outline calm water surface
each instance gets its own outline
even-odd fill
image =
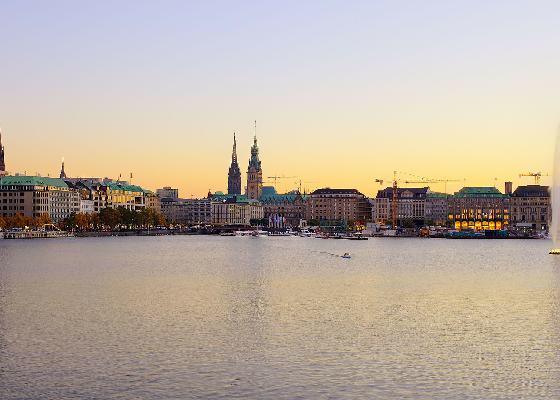
[[[401,239],[377,239],[366,241],[322,240],[307,238],[157,237],[149,238],[106,238],[18,241],[0,241],[0,399],[43,399],[330,398],[491,399],[560,399],[560,257],[548,256],[549,241],[480,241]],[[348,251],[354,256],[349,261],[331,255]]]

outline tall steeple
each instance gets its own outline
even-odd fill
[[[0,176],[5,175],[6,173],[5,163],[5,159],[4,157],[5,155],[4,151],[4,147],[2,143],[2,133],[0,128]]]
[[[236,137],[234,131],[233,137],[233,141],[232,158],[228,173],[228,194],[233,195],[237,195],[241,194],[241,174],[237,159],[236,144]]]
[[[59,178],[61,179],[65,179],[67,177],[65,173],[64,164],[64,158],[62,158],[61,170],[60,173]]]
[[[254,125],[255,132],[254,133],[254,142],[251,148],[251,155],[248,168],[247,175],[247,196],[251,199],[260,199],[262,192],[262,173],[261,162],[259,158],[259,150],[257,142],[256,127],[256,122],[255,120]]]

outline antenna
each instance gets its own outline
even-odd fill
[[[254,124],[254,139],[256,142],[257,134],[257,122],[255,119]]]

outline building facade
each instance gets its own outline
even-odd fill
[[[307,220],[315,220],[321,223],[330,223],[365,222],[371,220],[371,204],[364,195],[355,189],[338,189],[325,188],[315,190],[306,198],[305,213]]]
[[[237,159],[236,144],[236,138],[234,132],[234,137],[232,153],[232,157],[231,164],[228,171],[228,189],[227,193],[230,195],[241,195],[241,174]]]
[[[211,200],[207,198],[203,199],[175,199],[163,198],[161,204],[161,212],[168,222],[174,224],[187,225],[191,226],[196,225],[206,225],[211,223]]]
[[[425,219],[424,223],[429,225],[442,226],[446,226],[448,218],[449,212],[449,203],[448,199],[449,197],[447,194],[429,191],[427,194],[425,204]]]
[[[491,230],[500,230],[508,227],[510,222],[510,197],[501,193],[496,187],[465,187],[449,198],[449,211],[448,220],[451,227],[460,230],[471,229],[476,231]]]
[[[158,189],[156,189],[156,193],[159,198],[161,199],[165,198],[174,199],[178,199],[179,197],[179,192],[177,188],[172,188],[168,186]]]
[[[117,208],[122,207],[134,211],[139,211],[145,207],[146,192],[139,186],[120,181],[111,181],[107,179],[91,178],[77,179],[79,178],[65,179],[66,184],[76,190],[79,191],[83,200],[93,200],[94,213],[98,213],[105,208]]]
[[[149,209],[151,209],[159,213],[161,212],[161,201],[159,197],[151,191],[145,190],[145,207]]]
[[[397,225],[403,226],[407,224],[424,225],[426,218],[426,201],[430,192],[428,187],[422,188],[397,188]],[[385,224],[391,222],[393,205],[392,199],[393,195],[393,187],[388,187],[385,189],[378,191],[372,210],[372,217],[374,221],[381,224]]]
[[[250,226],[252,220],[262,220],[264,217],[264,213],[263,206],[257,201],[253,199],[240,199],[235,196],[219,201],[211,201],[211,217],[212,225],[217,226]]]
[[[0,200],[1,208],[0,212],[2,216],[12,216],[19,214],[33,218],[46,214],[55,222],[59,222],[73,214],[80,212],[80,193],[70,187],[61,179],[35,176],[5,176],[0,178]]]
[[[247,185],[246,196],[250,199],[257,200],[261,198],[262,192],[262,173],[261,162],[259,158],[259,149],[257,143],[257,138],[255,134],[253,146],[251,148],[251,156],[249,162],[247,174]]]
[[[524,229],[536,231],[548,231],[551,218],[551,206],[549,189],[547,186],[535,185],[529,185],[525,186],[519,186],[511,195],[510,205],[511,227],[518,229]]]
[[[269,221],[269,227],[278,228],[294,228],[299,227],[302,220],[305,219],[305,197],[298,191],[294,191],[284,194],[278,194],[274,187],[265,186],[260,200],[263,206],[264,218]]]

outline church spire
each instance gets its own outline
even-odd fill
[[[60,175],[59,174],[60,179],[64,179],[66,178],[65,169],[64,161],[64,157],[63,156],[62,161]]]
[[[2,132],[0,128],[0,176],[4,174],[6,169],[5,166],[4,151],[4,147],[2,143]]]
[[[234,131],[233,136],[233,142],[232,159],[232,164],[237,163],[237,159],[236,144],[236,136]]]
[[[228,194],[232,195],[236,195],[241,194],[241,174],[237,159],[236,142],[236,136],[234,131],[232,155],[232,159],[231,164],[229,168],[228,175]]]
[[[257,122],[255,119],[254,124],[254,143],[256,146],[257,142]]]

